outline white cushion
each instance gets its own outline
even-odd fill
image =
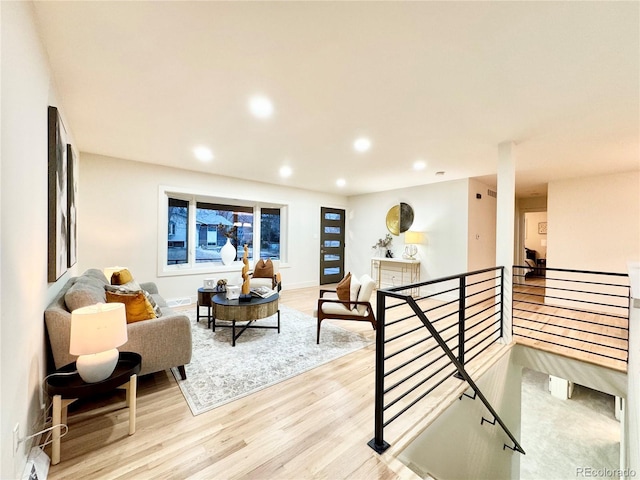
[[[335,302],[337,303],[330,302],[326,302],[322,304],[322,311],[327,315],[335,314],[346,315],[351,315],[355,317],[364,316],[357,310],[350,310],[341,302]],[[366,306],[365,311],[366,313]]]
[[[375,282],[369,275],[365,274],[360,277],[361,287],[358,296],[357,301],[366,302],[370,301],[371,294],[372,294],[375,287]],[[359,315],[367,315],[367,307],[364,305],[358,305],[357,308]]]

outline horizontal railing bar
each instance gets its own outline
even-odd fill
[[[458,280],[461,278],[465,278],[487,272],[492,271],[499,271],[503,267],[490,267],[485,269],[453,275],[432,280],[425,282],[421,282],[399,287],[395,287],[384,291],[395,292],[402,290],[406,290],[412,288],[416,288],[420,287],[454,280]]]
[[[473,282],[465,285],[467,290],[471,287],[492,281],[499,280],[500,278],[498,275],[497,277],[493,277],[475,282]],[[488,288],[489,289],[495,288],[500,286],[500,283],[497,283]],[[485,291],[487,290],[482,290]]]
[[[515,325],[514,323],[513,327],[535,332],[538,332],[542,334],[547,335],[554,337],[558,337],[567,339],[582,343],[585,343],[609,349],[623,351],[627,351],[627,349],[608,345],[605,345],[587,340],[581,339],[575,339],[575,338],[559,334],[546,331],[535,330],[521,325]],[[571,347],[567,345],[563,345],[569,348],[574,348],[579,350],[579,347]],[[622,342],[628,343],[628,340],[621,339]],[[524,336],[524,335],[513,333],[516,335]],[[531,338],[530,336],[526,338]]]
[[[499,315],[500,311],[497,311],[485,317],[476,323],[470,326],[465,326],[465,331],[469,331],[479,325],[488,320],[493,316],[495,315]],[[472,317],[469,317],[465,320],[468,320]],[[499,319],[500,318],[496,319],[499,320]]]
[[[616,305],[597,302],[577,299],[568,298],[564,297],[558,297],[549,295],[545,295],[545,298],[557,300],[562,300],[571,302],[584,303],[592,305],[595,305],[615,308],[619,308],[623,309],[628,310],[628,307],[624,307]],[[554,307],[557,305],[553,305]],[[581,292],[584,293],[586,292]]]
[[[408,380],[415,377],[418,373],[428,368],[437,362],[445,357],[446,355],[444,352],[442,355],[434,359],[429,362],[398,381],[384,390],[384,394],[387,394]],[[427,377],[428,380],[435,375],[433,374]]]
[[[536,341],[558,346],[566,348],[571,350],[575,350],[590,354],[592,355],[599,356],[627,363],[628,360],[625,360],[605,354],[587,350],[576,347],[567,346],[567,345],[542,339],[531,337],[526,335],[518,334],[518,336]]]
[[[492,308],[498,307],[499,303],[500,302],[495,302],[480,310],[466,317],[466,321]],[[479,303],[472,305],[465,310],[470,310],[470,308],[481,304],[485,302],[479,302]],[[500,312],[495,312],[498,313]]]
[[[585,323],[612,328],[620,329],[627,331],[629,330],[628,323],[626,326],[622,326],[614,325],[610,323],[606,323],[593,321],[582,319],[574,318],[566,316],[543,312],[534,311],[520,308],[513,308],[513,312],[519,312],[530,313],[539,316],[549,317],[572,321],[576,322]],[[613,316],[608,317],[624,320],[628,319],[624,317]]]
[[[603,275],[607,276],[628,277],[628,274],[620,273],[609,272],[591,271],[580,270],[568,269],[555,268],[549,267],[540,267],[538,268],[543,269],[546,271],[553,271],[573,273],[588,274]],[[527,266],[520,265],[512,267],[514,268],[529,269],[533,267]]]
[[[539,303],[522,300],[517,300],[517,304],[534,305],[544,308],[551,308],[570,311],[580,313],[590,314],[612,318],[624,320],[628,320],[628,317],[614,314],[589,310],[578,309],[570,307],[558,305],[541,304]],[[554,316],[560,318],[572,319],[571,317],[567,317],[555,315],[550,313],[545,313],[537,312],[530,310],[521,309],[514,306],[513,310],[520,310],[543,315]],[[513,303],[515,304],[516,300],[514,299]]]
[[[456,291],[459,291],[459,285],[454,287],[446,290],[435,292],[434,293],[416,298],[416,301],[421,301],[425,300],[448,293]]]
[[[465,310],[469,310],[472,308],[487,302],[493,300],[495,305],[497,303],[496,300],[497,297],[500,297],[501,293],[496,293],[496,294],[485,297],[481,298],[483,299],[478,300],[471,304],[467,304]],[[493,287],[491,290],[495,290]]]
[[[628,295],[623,295],[611,293],[582,290],[565,288],[550,286],[547,283],[544,288],[547,290],[561,291],[577,293],[603,296],[607,297],[620,298],[628,298]],[[606,286],[610,286],[612,285],[606,284],[602,284]],[[517,292],[519,293],[526,294],[526,292]]]
[[[397,355],[417,346],[422,343],[427,342],[431,337],[427,336],[407,346],[384,357],[384,361],[386,361],[396,356]]]
[[[441,368],[436,371],[428,378],[422,381],[415,385],[410,389],[401,394],[399,397],[397,397],[389,403],[384,406],[382,410],[386,410],[391,407],[418,388],[423,385],[435,375],[443,370],[451,364],[445,363]]]
[[[437,310],[460,302],[458,298],[455,299],[447,302],[444,302],[434,307],[432,307],[422,311],[426,314]]]
[[[448,379],[451,378],[456,378],[452,375],[456,372],[454,371],[449,374],[445,376],[436,384],[429,389],[423,394],[400,411],[387,421],[383,423],[384,428],[388,425],[425,397],[438,387]]]
[[[422,326],[419,326],[403,332],[387,339],[385,339],[385,344],[389,344],[396,340],[416,331],[418,331],[422,330]]]
[[[399,365],[384,373],[384,377],[389,376],[422,357],[430,353],[439,346],[436,344],[424,352],[406,361]]]
[[[591,331],[578,328],[571,327],[570,329],[573,333],[573,331],[591,334],[597,337],[601,337],[610,338],[618,340],[628,340],[619,338],[621,337]],[[566,329],[568,327],[554,324],[550,324],[539,320],[527,319],[522,317],[514,316],[513,318],[525,321],[562,328]],[[547,330],[543,330],[545,331],[539,330],[545,333],[551,333]],[[619,328],[617,327],[608,327],[611,328]]]
[[[480,345],[488,339],[489,339],[494,335],[498,334],[500,332],[500,328],[499,328],[488,334],[485,338],[480,341],[475,345],[468,349],[467,352],[469,352],[475,348],[479,345]],[[493,342],[492,342],[485,348],[476,353],[466,360],[466,363],[470,362],[480,354],[484,352],[487,348],[493,344]]]
[[[474,338],[482,333],[493,326],[496,323],[494,322],[495,323],[490,323],[490,324],[474,334],[466,339],[468,341],[472,340]]]

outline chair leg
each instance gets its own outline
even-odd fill
[[[186,380],[186,378],[187,378],[185,369],[184,365],[180,365],[182,366],[178,366],[178,369],[181,376],[182,380]]]
[[[319,344],[320,336],[320,330],[322,318],[318,318],[317,323],[317,344]]]

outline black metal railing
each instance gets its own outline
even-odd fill
[[[593,271],[522,266],[513,266],[512,333],[516,341],[604,365],[625,370],[628,359],[628,346],[630,299],[628,274]]]
[[[498,423],[513,442],[513,446],[503,446],[524,453],[522,448],[466,371],[465,366],[502,336],[503,324],[504,267],[496,267],[435,280],[377,291],[376,368],[375,395],[375,436],[368,444],[380,454],[390,446],[384,439],[384,429],[444,383],[456,378],[466,381],[485,405],[493,417],[493,421],[483,418],[481,422]],[[415,298],[402,292],[421,292]]]

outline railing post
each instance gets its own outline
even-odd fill
[[[376,338],[375,378],[375,391],[374,438],[368,442],[369,446],[378,453],[380,454],[387,450],[391,445],[383,440],[384,420],[384,355],[385,333],[385,296],[381,291],[377,291],[377,310],[376,315],[377,319]]]
[[[458,323],[458,339],[459,343],[458,348],[458,360],[463,367],[465,363],[464,356],[465,358],[465,333],[466,301],[466,276],[461,276],[459,280],[459,300]],[[462,375],[457,370],[453,377],[463,379]]]
[[[500,269],[501,273],[500,280],[500,338],[504,337],[503,336],[504,320],[504,291],[505,271],[505,267],[501,265]],[[513,277],[512,279],[512,286],[513,284]],[[512,297],[513,299],[513,294]],[[513,332],[512,335],[513,337]]]

